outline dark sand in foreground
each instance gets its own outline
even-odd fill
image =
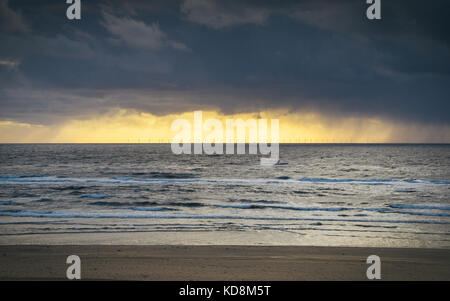
[[[66,280],[66,256],[74,254],[81,257],[81,279],[132,280],[366,280],[367,256],[374,254],[381,257],[381,275],[383,280],[450,280],[450,250],[442,249],[411,249],[365,248],[282,246],[128,246],[61,246],[19,245],[15,246],[0,246],[0,280]]]

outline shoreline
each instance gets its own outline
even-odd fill
[[[66,269],[70,266],[65,262],[68,255],[78,255],[81,260],[81,278],[85,280],[141,280],[164,281],[200,281],[204,280],[227,281],[271,281],[284,280],[288,281],[311,280],[367,280],[366,271],[369,266],[366,262],[367,256],[376,255],[381,258],[381,280],[450,280],[450,249],[400,248],[345,247],[289,246],[195,245],[0,245],[0,280],[66,280]]]
[[[293,247],[298,246],[309,247],[313,246],[322,247],[391,248],[424,249],[437,249],[450,250],[449,241],[429,241],[422,239],[411,239],[411,237],[378,237],[373,235],[364,239],[350,236],[320,237],[315,233],[301,234],[283,231],[269,230],[262,231],[201,231],[197,232],[189,231],[172,232],[164,231],[155,231],[104,233],[100,232],[90,233],[62,233],[7,235],[0,235],[0,245],[125,245],[138,245],[147,246],[152,245],[175,246],[179,245],[188,246],[213,246],[217,245],[224,246],[282,246]]]

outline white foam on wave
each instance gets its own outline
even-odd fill
[[[330,183],[339,184],[381,185],[387,185],[404,184],[411,185],[415,184],[428,185],[450,185],[450,181],[444,180],[421,180],[417,179],[411,180],[387,179],[343,179],[321,178],[280,179],[261,178],[247,179],[225,179],[187,178],[156,178],[158,179],[148,178],[116,177],[110,178],[62,178],[51,176],[35,176],[13,175],[2,175],[0,178],[0,184],[29,184],[40,183],[44,184],[59,183],[85,183],[108,184],[141,184],[176,183],[198,183],[202,184],[227,183],[270,184],[292,184],[299,183],[322,184]]]
[[[384,219],[358,219],[336,218],[320,218],[298,217],[281,217],[257,216],[209,215],[173,214],[175,213],[165,215],[136,212],[124,212],[120,213],[104,212],[77,212],[55,211],[43,211],[21,210],[0,210],[0,216],[23,217],[52,218],[107,218],[130,219],[202,219],[245,220],[263,220],[286,221],[313,221],[346,222],[373,223],[405,223],[412,224],[416,223],[423,224],[450,224],[450,222],[431,220],[406,220]]]
[[[396,179],[342,179],[320,178],[302,178],[297,181],[309,183],[349,183],[356,184],[377,185],[381,185],[386,184],[384,185],[399,184],[425,184],[446,185],[450,185],[450,181],[442,180],[431,180],[409,179],[404,180]]]

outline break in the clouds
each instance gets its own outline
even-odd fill
[[[17,61],[5,59],[4,60],[0,60],[0,66],[12,69],[17,67],[19,64],[19,62]]]
[[[248,113],[274,109],[284,109],[293,112],[316,112],[329,117],[364,117],[395,121],[448,126],[450,122],[450,22],[447,16],[450,6],[449,1],[382,1],[382,20],[370,21],[365,17],[366,0],[266,1],[173,0],[169,1],[82,1],[82,20],[70,21],[65,17],[66,3],[58,0],[12,1],[1,0],[0,5],[0,120],[40,124],[50,124],[73,118],[82,118],[115,109],[129,109],[159,115],[191,111],[195,109],[216,110],[226,113]]]

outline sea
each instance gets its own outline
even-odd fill
[[[440,144],[280,144],[280,165],[261,166],[260,155],[201,155],[173,154],[169,144],[0,144],[0,244],[116,244],[269,245],[357,246],[450,248],[450,145]]]

